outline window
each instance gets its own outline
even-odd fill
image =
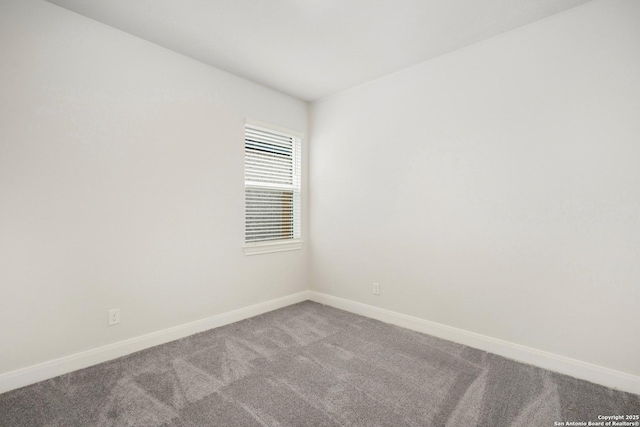
[[[245,127],[245,254],[253,254],[286,250],[298,249],[302,246],[300,217],[301,203],[301,137],[295,132],[283,131],[273,127],[248,121]]]

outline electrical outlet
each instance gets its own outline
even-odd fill
[[[109,327],[120,323],[120,309],[112,309],[108,311],[109,316],[108,323]]]
[[[380,287],[379,283],[373,283],[373,285],[372,290],[373,294],[378,295],[380,294]]]

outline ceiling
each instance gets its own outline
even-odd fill
[[[312,101],[335,93],[577,6],[591,0],[180,0],[47,0],[53,3],[200,61],[306,101]]]

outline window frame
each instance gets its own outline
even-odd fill
[[[253,119],[246,118],[244,126],[243,151],[244,190],[244,241],[243,248],[245,255],[252,255],[285,251],[298,250],[302,249],[304,241],[303,239],[302,216],[302,199],[303,195],[302,186],[302,167],[303,145],[304,135],[300,132],[295,131]],[[252,241],[247,241],[247,189],[252,188],[257,188],[257,186],[248,186],[246,176],[246,164],[247,160],[246,149],[247,127],[252,128],[262,129],[266,131],[280,134],[294,139],[294,153],[293,164],[294,170],[293,174],[295,179],[296,172],[299,173],[298,189],[292,188],[294,199],[297,195],[299,202],[293,204],[293,209],[298,209],[293,214],[294,237],[290,238],[274,240]]]

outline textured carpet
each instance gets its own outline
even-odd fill
[[[598,415],[640,414],[640,396],[614,390],[512,361],[495,355],[310,302],[305,302],[196,335],[0,395],[0,425],[9,427],[62,426],[222,426],[488,426],[552,426],[559,421],[598,421]]]

